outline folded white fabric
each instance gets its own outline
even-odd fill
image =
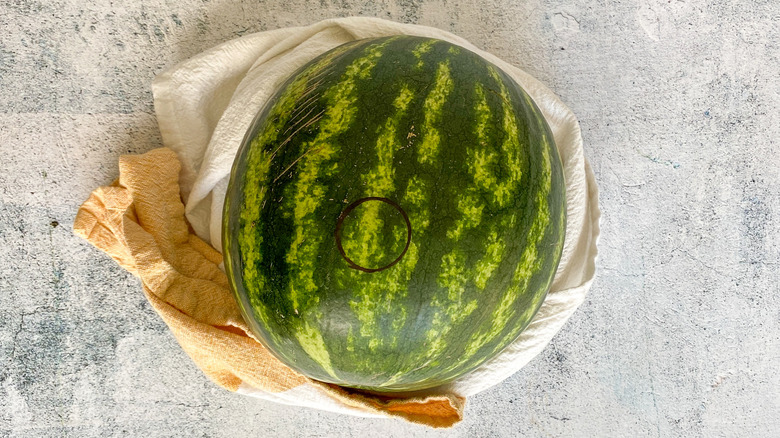
[[[496,385],[523,367],[546,346],[584,299],[594,277],[599,225],[598,191],[592,171],[583,154],[582,139],[576,117],[549,89],[521,70],[449,33],[433,28],[362,17],[324,20],[308,27],[288,28],[248,35],[220,45],[168,69],[154,79],[153,88],[155,107],[164,144],[177,152],[182,162],[181,185],[182,195],[186,201],[186,215],[197,235],[221,251],[221,215],[229,176],[235,155],[254,117],[283,82],[297,69],[327,50],[356,39],[402,34],[439,38],[464,47],[481,55],[508,73],[530,94],[548,121],[563,160],[567,193],[567,227],[563,255],[550,292],[534,320],[518,339],[499,355],[471,373],[445,386],[426,391],[432,393],[447,391],[462,396],[470,396]],[[249,387],[240,392],[288,404],[296,404],[356,414],[354,410],[344,409],[326,397],[319,396],[312,386],[272,395]]]

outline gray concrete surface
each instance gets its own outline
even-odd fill
[[[4,0],[0,5],[0,436],[390,436],[583,436],[739,436],[768,437],[780,434],[780,144],[780,25],[780,4],[775,0],[603,0],[381,0],[366,2],[347,0],[146,0],[133,2],[62,0]],[[596,171],[604,214],[598,277],[586,302],[540,357],[499,386],[469,400],[464,421],[451,431],[435,431],[393,420],[369,420],[276,405],[225,392],[208,381],[191,363],[142,296],[139,282],[70,231],[75,211],[91,190],[116,178],[119,154],[141,152],[160,146],[149,82],[165,67],[216,44],[246,33],[349,15],[369,15],[444,28],[527,70],[552,88],[580,117],[587,153]]]

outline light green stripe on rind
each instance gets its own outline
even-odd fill
[[[455,316],[454,312],[472,312],[476,302],[467,304],[461,303],[467,280],[465,269],[465,256],[461,253],[453,252],[444,256],[442,260],[442,270],[437,280],[438,284],[447,291],[447,297],[434,296],[430,305],[436,309],[430,327],[426,334],[427,348],[426,357],[429,361],[438,355],[447,346],[444,335],[449,329],[451,319]],[[425,113],[422,129],[422,139],[417,151],[419,163],[432,164],[437,160],[441,141],[441,135],[437,127],[442,122],[443,110],[446,100],[454,85],[450,70],[450,60],[445,60],[438,65],[433,87],[424,102]],[[448,235],[459,235],[466,226],[468,218],[478,223],[482,212],[474,198],[463,198],[459,205],[467,212],[466,219],[461,219],[461,224],[452,230],[448,230]]]
[[[537,195],[536,201],[543,207],[538,216],[539,223],[535,220],[533,224],[531,233],[538,232],[534,247],[538,246],[544,238],[546,229],[550,222],[549,202],[548,197],[550,193],[552,180],[552,165],[550,152],[555,147],[548,135],[547,130],[543,123],[544,117],[538,110],[527,93],[522,93],[527,106],[534,114],[534,118],[537,122],[537,128],[541,134],[543,157],[542,175],[544,183],[541,190]],[[545,259],[539,257],[536,253],[531,271],[541,271]],[[528,321],[536,310],[536,306],[527,306],[520,319]],[[538,288],[533,296],[529,301],[533,303],[538,302],[547,291],[543,288]],[[501,341],[501,345],[510,341],[518,334],[510,330]],[[526,288],[531,275],[525,269],[520,279]],[[556,244],[555,255],[560,254],[564,239],[560,238]],[[555,270],[550,270],[544,284],[550,284],[555,274]],[[559,217],[560,224],[565,224],[565,209],[562,208]],[[540,223],[544,221],[544,226]]]
[[[478,147],[469,150],[469,167],[477,185],[483,190],[492,194],[492,200],[498,207],[504,207],[514,196],[513,190],[518,184],[522,177],[521,166],[523,165],[519,140],[516,129],[512,131],[506,131],[516,125],[510,109],[504,108],[502,122],[503,130],[507,136],[502,143],[502,150],[504,154],[505,166],[512,168],[509,178],[500,181],[493,169],[499,166],[500,157],[498,152],[487,147],[491,142],[488,127],[492,125],[492,117],[484,86],[480,83],[476,83],[475,88],[478,99],[478,103],[476,108],[477,116],[476,132],[478,140]],[[503,99],[508,98],[505,88],[500,95]],[[495,70],[491,70],[491,74],[495,74]]]
[[[466,290],[466,285],[469,280],[470,272],[466,265],[466,257],[462,250],[456,249],[445,255],[442,260],[441,270],[436,283],[447,291],[446,298],[435,297],[431,305],[438,308],[434,315],[430,329],[426,334],[426,339],[429,343],[428,358],[438,357],[447,346],[446,335],[454,324],[460,323],[477,308],[477,300],[472,300],[466,304],[463,300],[463,295]]]
[[[295,107],[313,90],[307,85],[310,80],[317,77],[343,50],[336,50],[305,70],[285,90],[267,116],[268,124],[264,131],[255,137],[248,147],[248,152],[245,177],[243,182],[239,182],[243,189],[243,202],[240,207],[237,240],[243,259],[243,283],[248,292],[249,299],[257,317],[266,325],[270,316],[264,303],[260,298],[265,286],[265,277],[256,269],[262,259],[260,248],[262,241],[262,234],[257,232],[259,226],[267,189],[267,182],[273,151],[266,150],[267,146],[277,141],[279,134],[288,123]]]
[[[435,163],[438,155],[441,136],[437,127],[442,121],[442,110],[448,96],[454,87],[448,60],[438,64],[433,87],[422,104],[425,109],[423,124],[421,130],[422,138],[417,150],[417,158],[420,163],[431,165]],[[428,209],[431,188],[426,186],[422,180],[415,176],[408,181],[407,189],[402,201],[407,208],[408,215],[415,231],[419,235],[424,235],[430,222],[430,213]],[[428,332],[427,337],[429,342],[442,341],[438,336],[438,327],[442,326],[443,317],[440,311],[434,318],[433,325],[435,329]],[[401,263],[411,258],[416,265],[419,249],[413,239],[407,254]],[[415,55],[419,59],[421,54],[428,51],[435,42],[427,42],[420,45]],[[402,372],[392,377],[386,384],[390,385],[404,376]],[[418,61],[418,67],[422,67],[422,61]],[[432,350],[442,346],[432,346]]]
[[[513,178],[501,182],[495,172],[498,165],[499,154],[491,147],[492,143],[488,127],[493,126],[493,116],[485,92],[484,86],[478,82],[475,86],[475,92],[477,96],[475,133],[477,137],[477,145],[468,150],[468,159],[469,171],[476,186],[483,191],[493,195],[492,202],[502,208],[511,198],[513,191],[520,181],[521,174],[517,172],[512,172]],[[502,260],[506,246],[495,228],[490,229],[483,257],[479,260],[474,268],[474,281],[477,288],[483,290]],[[503,148],[511,147],[512,137],[505,139]],[[514,228],[514,223],[501,223],[502,229]],[[506,114],[504,114],[504,125],[506,121]]]
[[[406,210],[414,231],[418,235],[424,235],[430,223],[430,213],[429,209],[431,188],[419,176],[413,176],[408,182],[405,192],[400,201]],[[407,284],[414,270],[419,258],[419,246],[412,238],[408,251],[402,260],[390,271],[400,273],[395,275],[393,279],[398,285]],[[390,387],[407,374],[407,370],[402,370],[382,384]],[[403,321],[407,317],[405,307],[403,313]],[[394,347],[398,344],[394,340],[390,346]],[[394,323],[394,330],[401,326]],[[404,295],[409,292],[404,288]],[[387,311],[393,311],[388,306]],[[404,272],[401,277],[400,272]]]
[[[325,236],[314,214],[322,203],[326,189],[317,179],[322,175],[333,175],[337,169],[336,156],[340,149],[336,138],[347,130],[354,121],[357,109],[355,104],[357,99],[356,90],[358,80],[367,78],[381,56],[385,43],[369,46],[366,55],[354,61],[348,66],[339,82],[324,93],[329,105],[319,126],[319,133],[313,140],[303,145],[297,169],[298,177],[295,183],[293,199],[286,201],[294,207],[292,218],[294,226],[292,243],[286,255],[286,261],[290,269],[289,295],[294,311],[303,313],[302,320],[320,320],[316,306],[319,299],[316,294],[317,286],[314,281],[313,274],[317,265],[317,256],[319,247]],[[336,378],[327,349],[317,328],[306,326],[294,331],[296,338],[307,354],[327,372]],[[307,298],[305,307],[301,308],[303,296]]]
[[[295,194],[291,202],[294,207],[293,218],[295,227],[293,240],[286,257],[287,263],[294,268],[290,286],[290,297],[294,309],[298,309],[300,304],[298,300],[300,292],[309,291],[313,293],[316,289],[312,276],[315,267],[312,263],[315,258],[320,236],[312,235],[317,232],[317,222],[313,214],[322,202],[325,188],[316,182],[321,171],[331,175],[336,169],[336,163],[332,159],[339,149],[339,145],[333,139],[347,130],[354,119],[357,109],[355,105],[357,98],[355,94],[357,80],[366,77],[375,65],[382,52],[379,45],[370,47],[367,55],[354,61],[346,70],[344,76],[336,85],[325,92],[324,96],[330,103],[323,119],[320,123],[317,137],[304,145],[298,168],[298,178],[295,184]]]
[[[336,374],[331,364],[330,356],[321,333],[318,327],[312,327],[306,319],[295,332],[295,337],[303,349],[310,358],[322,366],[322,368],[332,376],[336,378]]]
[[[479,227],[482,221],[482,214],[487,206],[481,202],[487,196],[496,207],[504,207],[516,194],[521,180],[523,160],[516,119],[509,102],[509,93],[502,82],[501,96],[503,105],[500,117],[504,139],[501,145],[501,154],[492,147],[495,133],[489,132],[495,123],[482,83],[475,83],[475,93],[477,98],[475,132],[478,142],[467,150],[467,164],[473,185],[463,188],[464,193],[457,203],[458,216],[452,228],[447,231],[447,236],[455,245],[454,249],[443,257],[438,284],[447,290],[447,300],[435,298],[433,304],[441,309],[435,313],[427,338],[432,343],[429,358],[441,354],[446,345],[443,335],[453,326],[465,320],[476,308],[476,299],[466,304],[462,297],[470,279],[478,290],[484,290],[488,282],[499,266],[504,254],[505,244],[498,234],[497,224],[491,224],[488,229],[488,239],[479,260],[471,267],[467,267],[466,259],[462,249],[457,245],[465,231]],[[509,168],[509,178],[501,179],[496,173],[501,155],[505,160],[503,166]],[[514,226],[514,217],[507,223],[500,223],[501,230]],[[462,362],[456,361],[454,368]],[[491,74],[497,79],[496,71]]]
[[[397,267],[386,272],[384,276],[377,276],[377,282],[370,281],[373,291],[361,294],[362,299],[353,306],[362,324],[360,332],[363,337],[371,337],[368,348],[373,351],[385,342],[384,338],[379,336],[378,317],[377,308],[380,304],[378,296],[392,296],[400,291],[406,292],[404,285],[408,282],[418,258],[418,246],[412,242],[407,253]],[[450,73],[449,61],[444,61],[438,65],[433,87],[423,103],[426,110],[421,131],[423,136],[418,151],[418,160],[425,164],[433,164],[437,158],[441,138],[437,127],[442,120],[442,109],[450,92],[453,88],[453,82]],[[407,208],[407,213],[416,233],[423,234],[429,222],[427,210],[421,209],[427,202],[429,188],[423,186],[418,178],[411,178],[402,202]],[[401,317],[395,319],[393,326],[401,327],[406,316],[402,311]],[[391,310],[391,299],[385,299],[380,302],[386,304],[386,313]],[[429,49],[421,50],[418,46],[418,53],[423,53]],[[392,339],[390,343],[397,343],[397,339]]]
[[[413,93],[407,86],[403,86],[400,94],[394,101],[393,105],[396,111],[393,116],[389,118],[381,129],[376,145],[377,157],[377,166],[361,177],[368,196],[388,197],[394,190],[394,174],[393,161],[394,151],[397,146],[396,138],[401,117],[405,114],[409,103],[413,97]],[[383,223],[378,216],[381,203],[377,202],[369,202],[362,205],[357,221],[361,225],[351,234],[345,235],[342,240],[345,252],[358,264],[362,266],[372,266],[382,263],[386,257],[380,246],[382,240],[380,236]]]
[[[425,63],[422,60],[422,56],[430,50],[438,41],[436,40],[426,40],[420,44],[414,49],[411,51],[417,60],[416,69],[421,69]]]
[[[399,330],[406,318],[406,309],[392,313],[395,308],[392,304],[395,297],[406,294],[405,286],[417,261],[416,251],[409,251],[401,262],[391,270],[377,272],[368,277],[362,272],[355,270],[343,272],[361,287],[353,292],[360,299],[350,302],[350,306],[360,323],[360,336],[369,339],[368,349],[374,351],[387,341],[380,332],[379,319],[384,314],[392,315],[394,327]],[[394,153],[400,146],[397,141],[401,119],[403,118],[414,95],[409,86],[403,85],[393,104],[395,111],[380,130],[376,145],[377,163],[375,167],[362,177],[366,196],[388,197],[396,190],[395,185]],[[395,258],[396,254],[387,254],[381,246],[381,232],[384,224],[379,215],[379,208],[389,208],[379,201],[363,203],[355,221],[361,225],[342,237],[343,250],[361,266],[376,267],[387,264]],[[402,248],[407,236],[406,227],[395,227],[393,237],[393,248]]]
[[[501,91],[500,95],[503,101],[502,106],[504,111],[503,118],[503,127],[504,131],[507,136],[502,143],[502,150],[509,174],[508,182],[515,184],[521,181],[524,162],[523,149],[521,146],[519,138],[519,130],[517,124],[516,115],[510,103],[510,96],[506,86],[500,78],[498,72],[494,66],[488,67],[491,76],[499,83]],[[498,200],[501,205],[501,199]]]
[[[493,341],[503,330],[516,311],[515,302],[527,289],[532,276],[541,270],[543,259],[538,256],[538,247],[544,238],[546,230],[550,221],[550,214],[548,197],[550,193],[552,180],[551,165],[549,153],[550,147],[548,138],[543,133],[541,146],[542,152],[541,175],[539,175],[540,186],[536,192],[533,200],[537,210],[526,238],[526,244],[512,279],[512,285],[504,294],[498,306],[491,316],[491,325],[489,329],[481,332],[472,339],[465,349],[464,358],[471,357],[485,344]],[[505,128],[515,123],[513,115],[509,121],[509,95],[506,87],[495,72],[494,76],[501,87],[501,94],[504,101],[505,119]],[[536,310],[535,306],[528,306],[521,318],[527,321]],[[515,330],[504,337],[502,341],[508,341],[508,337],[517,335]],[[506,342],[495,342],[496,349],[501,348]],[[541,290],[534,293],[540,294],[547,291]],[[540,298],[535,296],[534,300]],[[533,104],[528,107],[533,108]]]
[[[534,113],[538,129],[542,136],[542,141],[545,147],[546,156],[551,167],[553,158],[556,160],[561,172],[563,172],[563,163],[553,138],[549,138],[547,128],[544,121],[546,119],[537,106],[533,102],[530,96],[524,92],[523,95],[527,105],[531,108]],[[563,231],[564,236],[559,239],[556,245],[556,249],[555,254],[561,254],[565,240],[563,237],[565,236],[566,218],[567,213],[565,201],[564,208],[560,208],[558,222]],[[548,151],[550,150],[554,151],[554,157],[550,157]],[[554,276],[556,271],[551,271],[550,276],[550,281]],[[565,187],[565,172],[562,177],[562,181]],[[565,199],[565,189],[564,190],[564,201]]]
[[[482,84],[476,83],[475,90],[478,100],[476,108],[476,126],[477,144],[467,151],[468,167],[474,186],[465,188],[465,195],[458,200],[457,208],[460,214],[453,227],[447,231],[447,237],[457,244],[465,231],[479,226],[482,219],[482,213],[486,206],[480,202],[479,191],[492,193],[494,203],[501,207],[509,201],[516,190],[522,174],[518,168],[510,173],[510,179],[500,181],[495,173],[499,153],[490,147],[492,143],[488,129],[492,124],[493,119]],[[438,284],[447,290],[447,298],[445,302],[435,299],[433,305],[441,308],[434,316],[427,338],[432,343],[429,358],[440,354],[446,346],[443,335],[453,325],[461,322],[476,309],[476,300],[464,304],[462,297],[469,279],[473,279],[475,285],[479,290],[483,290],[501,262],[506,245],[498,236],[497,229],[493,226],[489,229],[488,240],[481,257],[472,268],[466,268],[466,259],[461,249],[457,246],[443,258]],[[514,160],[510,159],[505,165],[510,166],[522,165],[519,156],[520,147],[517,132],[518,128],[513,113],[508,113],[511,109],[505,105],[502,119],[503,129],[507,134],[501,146],[505,156],[509,156],[507,151],[514,149],[512,153]],[[508,99],[508,91],[503,89],[502,98]],[[505,227],[509,224],[500,224]]]
[[[498,234],[495,229],[491,231],[488,236],[485,248],[485,254],[477,263],[474,269],[474,281],[476,286],[480,291],[486,288],[488,281],[498,267],[503,257],[504,251],[506,246],[503,240],[499,239]]]
[[[491,174],[490,167],[496,166],[498,157],[493,151],[480,151],[472,157],[472,162],[476,172],[480,177],[477,181],[480,186],[494,194],[494,201],[501,207],[505,206],[514,196],[513,189],[517,187],[522,177],[522,169],[524,164],[515,115],[509,103],[510,96],[496,69],[491,66],[489,70],[491,76],[500,85],[501,91],[499,95],[503,102],[503,112],[502,127],[506,137],[502,143],[501,148],[503,164],[509,171],[509,177],[500,181]],[[485,130],[488,125],[484,121],[490,110],[485,93],[484,87],[480,84],[476,84],[476,91],[480,101],[478,108],[478,124],[477,133],[481,140],[486,134]]]
[[[453,81],[451,77],[450,66],[449,61],[444,61],[439,64],[434,82],[433,88],[426,98],[424,104],[425,111],[422,129],[423,138],[418,149],[418,158],[421,163],[430,164],[435,163],[438,157],[439,148],[441,140],[441,135],[438,128],[441,124],[443,116],[443,107],[447,97],[453,89]]]
[[[476,228],[480,223],[482,219],[482,213],[485,207],[473,186],[465,189],[465,194],[458,200],[457,209],[460,215],[456,220],[454,227],[447,231],[447,237],[455,241],[459,241],[464,232],[470,229]]]

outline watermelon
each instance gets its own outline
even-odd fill
[[[254,335],[283,363],[316,380],[376,392],[405,392],[435,387],[462,376],[504,350],[530,322],[546,296],[560,260],[565,232],[565,188],[561,161],[549,128],[536,104],[517,83],[496,66],[467,49],[440,40],[408,36],[353,41],[323,54],[294,73],[258,114],[236,156],[226,196],[223,219],[223,249],[226,271],[242,312]]]

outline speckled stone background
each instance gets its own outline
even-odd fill
[[[780,4],[775,0],[601,0],[380,0],[369,2],[346,0],[149,0],[126,2],[103,0],[2,0],[0,8],[0,436],[387,436],[524,436],[664,436],[777,436],[780,431],[780,139]],[[219,43],[248,33],[349,15],[368,15],[444,28],[525,69],[552,88],[580,118],[587,153],[600,183],[603,220],[598,277],[585,303],[540,357],[502,384],[469,400],[464,421],[452,430],[437,431],[392,420],[369,420],[277,405],[229,393],[216,387],[196,369],[143,297],[138,281],[70,231],[77,207],[93,189],[115,179],[119,154],[141,152],[160,146],[149,83],[163,68]]]

